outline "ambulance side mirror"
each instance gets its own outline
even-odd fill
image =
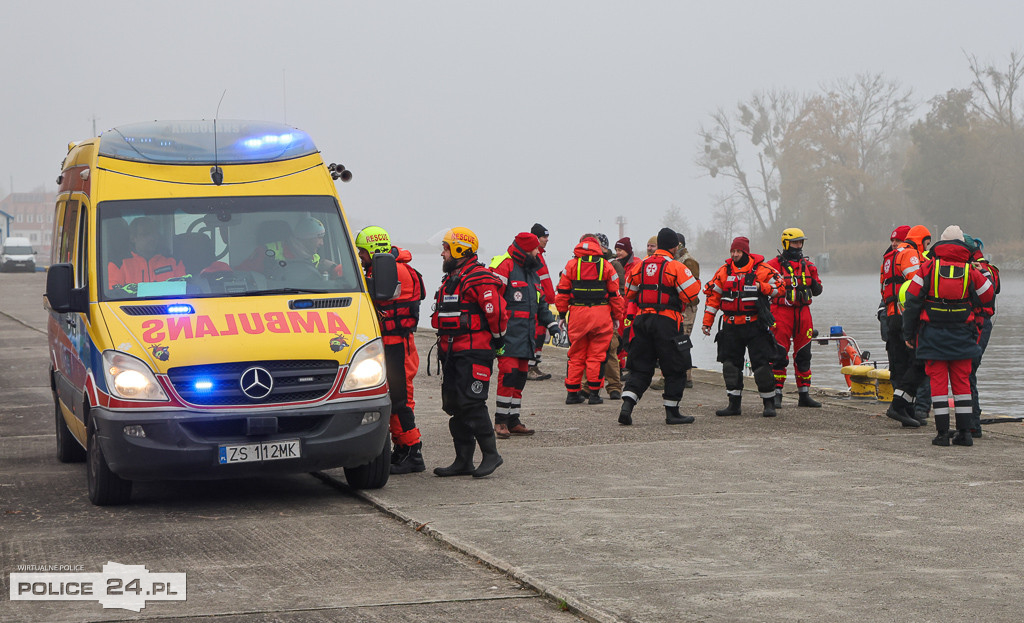
[[[396,260],[394,256],[389,253],[377,253],[372,257],[372,273],[373,277],[367,280],[371,296],[374,301],[386,301],[395,298],[399,292],[399,285]]]
[[[74,271],[71,263],[59,263],[50,266],[47,272],[47,281],[45,295],[50,308],[54,311],[60,313],[77,312],[88,313],[88,305],[86,288],[74,288]]]

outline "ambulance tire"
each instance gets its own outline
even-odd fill
[[[344,468],[347,483],[354,489],[379,489],[386,485],[389,479],[391,464],[391,446],[390,439],[385,439],[384,447],[380,455],[368,464],[352,468]]]
[[[104,457],[92,424],[88,425],[87,444],[87,475],[89,499],[96,506],[109,506],[126,504],[131,497],[132,481],[123,479],[118,476],[111,471]]]
[[[60,462],[65,463],[77,463],[85,461],[86,457],[86,451],[72,434],[67,425],[62,414],[56,394],[54,395],[57,451],[57,456]]]

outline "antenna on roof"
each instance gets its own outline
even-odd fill
[[[214,157],[215,161],[214,165],[211,169],[211,180],[216,185],[222,185],[223,181],[223,171],[219,166],[217,140],[217,120],[219,116],[219,110],[224,97],[226,94],[226,88],[222,93],[222,94],[215,113],[215,117],[213,121],[214,139]]]

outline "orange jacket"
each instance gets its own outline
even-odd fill
[[[555,305],[560,314],[565,314],[571,306],[609,305],[612,319],[619,322],[623,320],[625,304],[619,293],[618,275],[609,262],[603,258],[603,252],[598,241],[593,238],[587,238],[577,244],[574,250],[575,257],[566,264],[556,289]],[[584,295],[586,289],[589,293],[586,299]]]
[[[148,260],[133,251],[131,257],[125,259],[119,267],[112,262],[108,263],[108,289],[116,286],[149,282],[161,282],[173,278],[185,276],[186,270],[183,264],[174,259],[157,254]]]
[[[706,301],[703,326],[711,326],[718,311],[722,310],[726,317],[726,322],[732,324],[742,324],[755,321],[758,317],[754,304],[759,294],[771,298],[783,295],[785,291],[784,281],[779,273],[765,263],[762,255],[750,254],[748,262],[742,267],[737,267],[730,258],[716,272],[712,279],[706,283],[705,289]],[[751,284],[746,283],[752,270]]]
[[[683,318],[682,309],[697,298],[701,289],[700,283],[683,263],[675,259],[670,252],[659,249],[651,256],[632,265],[625,277],[627,289],[625,297],[627,302],[637,304],[637,314],[653,313],[663,315],[681,323]]]
[[[897,305],[898,293],[903,282],[912,280],[920,268],[923,260],[922,254],[926,249],[924,243],[924,238],[930,238],[930,232],[924,225],[913,226],[904,241],[891,254],[886,252],[880,271],[880,282],[882,298],[886,304],[887,316],[899,315]]]

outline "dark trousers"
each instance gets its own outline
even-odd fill
[[[911,371],[915,364],[914,351],[907,347],[903,339],[903,321],[902,316],[896,315],[888,317],[888,340],[886,344],[886,351],[889,359],[890,381],[894,390],[894,398],[901,398],[909,403],[913,403],[916,398],[918,388],[926,376],[923,361],[917,369]]]
[[[494,359],[493,350],[442,351],[438,354],[441,360],[441,395],[443,411],[451,416],[449,427],[455,441],[467,443],[483,436],[493,435],[493,428],[486,404]]]
[[[677,406],[682,397],[686,380],[686,372],[691,366],[690,348],[681,349],[677,344],[677,338],[681,336],[681,328],[677,321],[660,314],[647,313],[638,315],[632,323],[633,336],[630,343],[626,365],[629,374],[622,394],[638,401],[650,385],[656,365],[661,367],[665,380],[663,396],[666,406]]]
[[[420,442],[420,434],[416,426],[410,391],[412,384],[409,376],[410,362],[406,360],[408,355],[407,342],[413,339],[411,334],[401,343],[384,345],[386,365],[386,372],[392,408],[390,427],[393,440],[396,444],[410,446]]]
[[[718,361],[723,363],[723,376],[728,394],[736,396],[741,395],[743,384],[742,375],[745,353],[749,353],[750,362],[758,392],[762,398],[772,398],[775,394],[775,380],[771,362],[776,353],[776,342],[774,336],[756,322],[742,324],[733,324],[725,323],[715,337],[718,347]]]

